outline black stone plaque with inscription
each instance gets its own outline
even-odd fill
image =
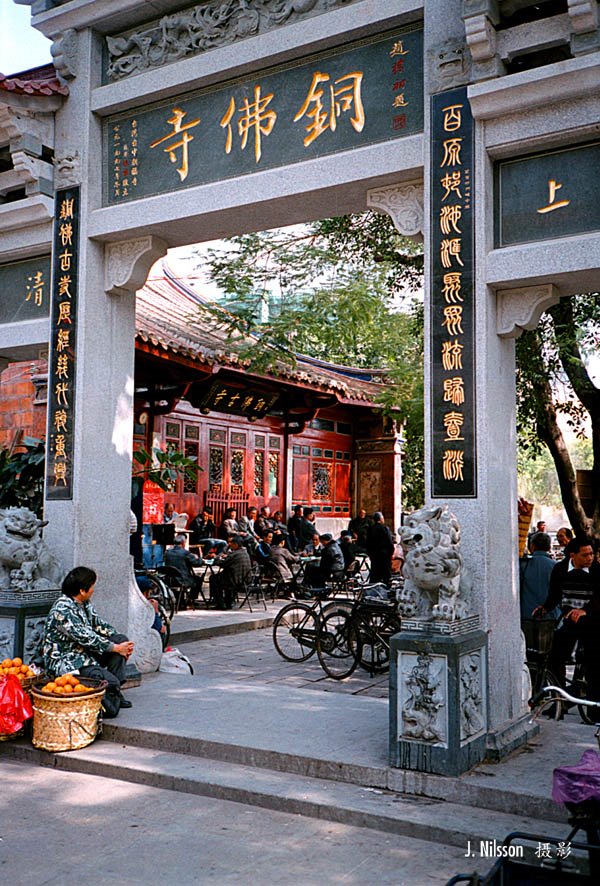
[[[46,255],[22,261],[0,265],[0,324],[48,318],[50,309],[50,256]]]
[[[76,362],[77,302],[78,291],[80,187],[73,187],[57,191],[55,198],[55,212],[53,236],[51,329],[49,361],[47,435],[46,488],[45,496],[47,500],[67,500],[73,498],[73,469]]]
[[[475,373],[474,234],[474,189],[473,122],[465,87],[431,96],[431,260],[431,454],[432,498],[467,498],[476,496]]]
[[[423,31],[416,28],[397,31],[262,73],[220,87],[185,95],[109,118],[103,126],[103,201],[105,206],[231,178],[423,132]]]

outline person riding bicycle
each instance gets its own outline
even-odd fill
[[[577,639],[583,645],[583,660],[588,682],[587,696],[593,700],[600,700],[600,657],[597,640],[600,623],[600,565],[594,563],[593,547],[589,539],[584,537],[576,537],[567,546],[565,559],[556,564],[551,574],[549,591],[545,603],[534,610],[533,615],[545,615],[557,605],[561,607],[562,618],[555,632],[548,666],[556,675],[561,685],[565,687],[566,665],[570,661]]]

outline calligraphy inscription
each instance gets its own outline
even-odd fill
[[[402,37],[370,39],[343,51],[332,52],[309,61],[257,75],[252,81],[234,84],[211,91],[178,97],[173,101],[111,118],[105,124],[104,202],[110,204],[225,179],[420,132],[423,128],[422,30],[402,31]]]

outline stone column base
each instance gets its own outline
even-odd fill
[[[390,698],[390,766],[452,776],[459,775],[483,760],[486,752],[487,724],[486,688],[487,684],[487,639],[484,632],[478,630],[454,635],[421,631],[402,631],[391,639]]]
[[[496,762],[526,743],[538,734],[540,730],[539,723],[530,723],[532,713],[528,712],[493,731],[488,732],[485,758],[489,761]]]

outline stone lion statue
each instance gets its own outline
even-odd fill
[[[41,529],[48,521],[41,521],[28,507],[0,509],[0,590],[8,589],[20,591],[53,589],[60,587],[63,576],[63,571],[58,561],[41,537]]]
[[[469,589],[460,552],[460,526],[455,516],[444,506],[424,507],[409,516],[400,531],[400,538],[405,554],[403,572],[405,579],[404,589],[399,593],[400,613],[406,617],[431,618],[446,621],[452,621],[463,618],[469,614],[466,596]]]

